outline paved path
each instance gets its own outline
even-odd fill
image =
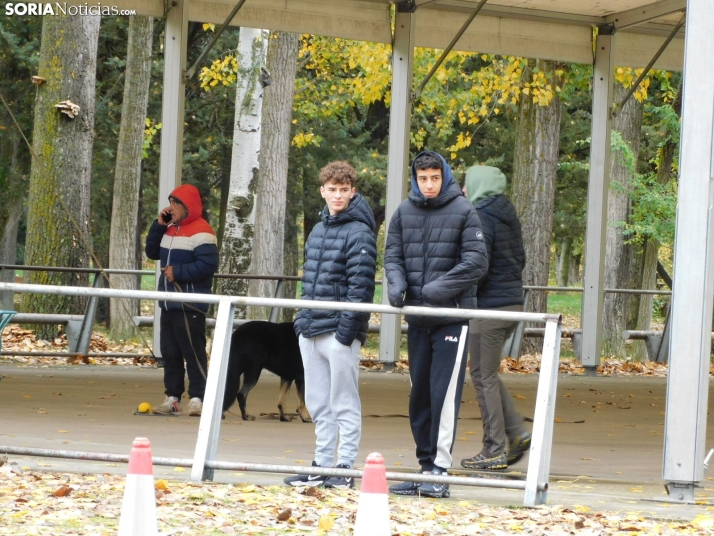
[[[661,477],[666,379],[642,377],[559,376],[550,488],[548,504],[585,505],[592,509],[616,509],[658,515],[691,518],[704,506],[667,505]],[[162,371],[149,368],[89,366],[26,366],[0,361],[0,398],[3,410],[0,445],[4,445],[127,454],[134,436],[148,436],[155,456],[192,458],[200,419],[188,417],[144,417],[131,414],[142,400],[155,404],[163,400]],[[266,372],[256,388],[249,394],[248,411],[258,417],[257,421],[241,421],[237,407],[222,423],[219,460],[288,465],[311,464],[314,448],[314,427],[297,419],[287,424],[277,421],[278,379]],[[406,471],[417,467],[407,415],[409,376],[398,373],[361,372],[360,381],[364,423],[360,458],[376,450],[384,455],[389,470]],[[454,454],[455,465],[481,450],[481,422],[472,386],[465,387]],[[59,471],[104,472],[125,472],[125,465],[36,458],[21,458],[22,465]],[[522,505],[522,492],[484,488],[457,487],[452,494],[453,499],[476,499],[492,505]],[[504,379],[524,415],[532,416],[538,377],[534,375],[504,375]],[[218,481],[250,481],[266,484],[281,483],[282,476],[267,474],[238,474],[224,471],[215,473]],[[696,495],[704,502],[714,505],[714,471]],[[506,477],[523,478],[527,465],[526,458],[507,472]],[[156,468],[157,473],[184,479],[189,474],[169,468]],[[709,424],[706,445],[714,447],[714,430]],[[296,397],[290,396],[289,407],[297,406]]]

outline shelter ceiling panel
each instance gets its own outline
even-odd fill
[[[536,12],[541,11],[570,15],[576,15],[584,17],[602,18],[616,13],[628,11],[660,3],[668,3],[662,0],[523,0],[497,0],[488,2],[484,7],[484,11],[491,9],[502,11],[509,9],[515,12],[526,11]],[[417,0],[417,4],[435,4],[467,7],[471,6],[476,7],[480,0]],[[667,0],[676,2],[677,0]]]
[[[592,63],[592,29],[587,26],[577,26],[484,16],[478,15],[454,48],[460,51],[501,54],[578,63]],[[418,46],[442,49],[446,47],[467,18],[467,14],[422,8],[417,11],[416,42]]]
[[[663,37],[623,31],[616,34],[615,40],[615,65],[626,67],[644,67],[654,55],[654,51],[658,50],[665,40]],[[675,71],[682,71],[684,58],[684,38],[674,38],[654,65],[654,68]]]
[[[391,41],[391,33],[389,4],[385,2],[351,0],[347,1],[319,0],[249,0],[241,9],[233,20],[232,25],[283,31],[287,31],[386,43]],[[189,10],[189,18],[196,21],[222,24],[236,3],[236,0],[191,0]]]

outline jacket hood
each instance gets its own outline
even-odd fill
[[[179,223],[186,224],[202,217],[203,211],[202,203],[199,191],[195,186],[188,184],[183,184],[174,189],[169,196],[169,198],[174,198],[182,203],[187,208],[188,214],[186,218]]]
[[[469,200],[474,204],[485,198],[502,194],[506,190],[507,181],[506,177],[500,169],[489,166],[475,165],[467,169],[465,183]]]
[[[414,163],[418,157],[424,154],[430,154],[436,156],[441,160],[443,165],[442,174],[442,184],[439,196],[448,190],[450,185],[453,181],[453,174],[451,168],[443,157],[439,154],[433,151],[421,151],[412,162],[411,169],[411,183],[412,191],[419,197],[426,199],[419,189],[416,177],[416,170],[414,166]]]
[[[343,224],[352,221],[357,221],[366,224],[373,233],[375,230],[375,222],[372,210],[366,200],[360,193],[354,195],[349,204],[345,209],[334,215],[330,215],[328,207],[324,207],[321,213],[321,219],[325,225],[334,225]]]

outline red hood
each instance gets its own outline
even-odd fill
[[[188,216],[179,223],[186,224],[202,217],[203,212],[202,203],[199,191],[195,186],[188,184],[183,184],[174,189],[169,196],[174,198],[181,202],[188,210]]]

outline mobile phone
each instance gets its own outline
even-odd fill
[[[170,223],[172,220],[172,215],[169,213],[165,213],[161,215],[162,219],[165,223]]]

